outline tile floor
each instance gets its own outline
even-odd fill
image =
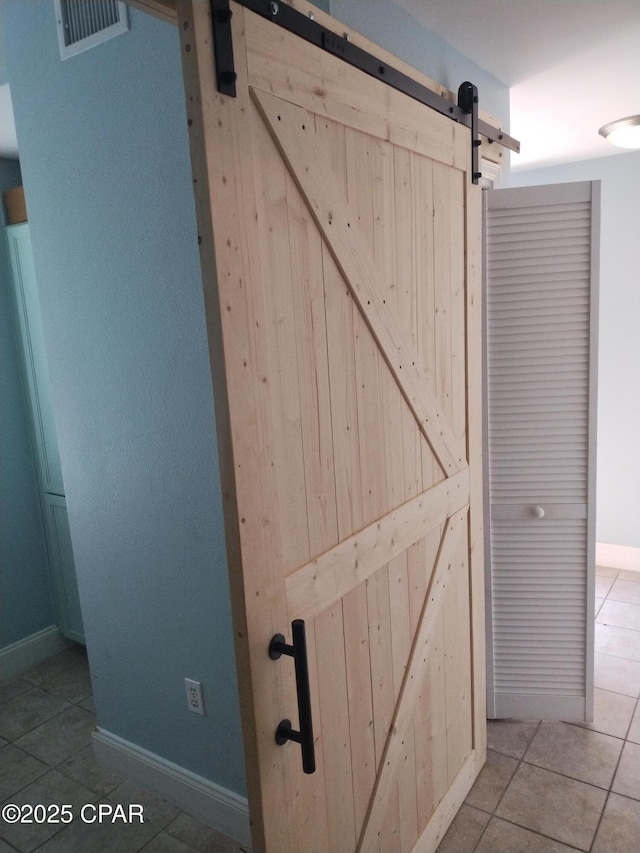
[[[640,694],[640,574],[598,566],[596,581],[595,685],[595,722],[581,725],[558,722],[495,721],[488,724],[488,761],[439,847],[437,853],[570,853],[575,850],[590,853],[640,853],[640,712],[637,705]]]
[[[595,723],[581,726],[568,723],[503,721],[489,723],[487,763],[439,848],[439,853],[567,853],[640,853],[640,602],[640,574],[599,567],[596,594]],[[95,722],[88,669],[83,650],[74,647],[0,687],[0,804],[72,803],[76,812],[84,803],[142,804],[145,823],[122,826],[86,824],[35,824],[20,827],[0,821],[0,853],[126,853],[143,850],[152,853],[242,853],[240,846],[162,800],[98,766],[92,756],[91,735]]]
[[[166,802],[98,766],[93,757],[91,738],[95,720],[89,673],[84,648],[73,647],[18,677],[0,684],[0,804],[70,803],[76,816],[84,804],[139,804],[143,806],[144,822],[124,825],[85,823],[76,818],[71,824],[32,824],[28,826],[7,823],[0,818],[0,853],[111,853],[133,853],[141,850],[154,853],[243,853],[239,845]]]

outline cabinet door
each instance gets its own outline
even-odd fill
[[[28,224],[7,227],[4,232],[6,262],[13,298],[17,342],[21,357],[23,378],[33,428],[32,433],[36,448],[39,488],[59,630],[64,635],[75,641],[84,642],[84,636],[75,569],[60,460],[37,284]]]
[[[489,716],[588,721],[592,716],[595,547],[595,430],[597,267],[599,184],[579,183],[486,192],[489,485],[491,521],[491,624],[489,648]]]
[[[42,490],[53,494],[64,495],[64,489],[52,402],[50,382],[42,324],[37,284],[35,273],[28,225],[18,225],[5,228],[8,263],[14,298],[18,336],[24,360],[24,379],[33,418],[34,431]]]

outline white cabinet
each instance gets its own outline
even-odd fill
[[[27,224],[7,226],[3,230],[3,242],[4,268],[8,277],[13,302],[16,338],[21,356],[24,385],[33,428],[33,438],[36,450],[39,489],[58,624],[61,633],[74,641],[85,642],[67,514],[64,488],[51,395],[37,284],[33,262],[29,229]]]

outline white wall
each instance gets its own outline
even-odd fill
[[[522,186],[599,179],[602,183],[602,202],[599,351],[597,513],[597,541],[640,548],[640,400],[638,372],[640,365],[640,271],[638,261],[638,245],[640,238],[640,152],[630,152],[608,157],[512,174],[512,186]]]

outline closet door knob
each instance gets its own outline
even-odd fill
[[[542,519],[545,515],[545,511],[543,507],[539,506],[535,506],[533,509],[533,515],[538,519]]]

